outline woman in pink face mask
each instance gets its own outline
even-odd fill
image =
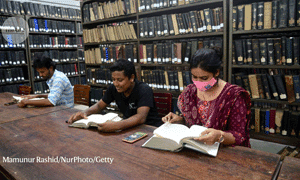
[[[195,139],[208,144],[213,144],[216,142],[220,142],[225,145],[237,145],[250,147],[250,137],[249,133],[250,111],[251,104],[250,97],[247,91],[240,87],[226,82],[219,78],[222,61],[222,54],[218,48],[214,48],[210,49],[199,49],[193,56],[190,62],[190,69],[191,71],[193,84],[188,85],[179,97],[178,100],[178,107],[182,113],[182,117],[170,112],[167,116],[164,116],[161,121],[175,123],[183,123],[190,127],[195,124],[207,127],[208,129],[202,133],[200,137]]]

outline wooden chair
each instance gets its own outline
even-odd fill
[[[20,85],[19,88],[19,94],[22,95],[26,95],[31,94],[31,90],[32,90],[30,86]]]
[[[75,85],[74,86],[74,90],[73,88],[74,94],[74,104],[80,104],[90,106],[90,86],[88,85],[81,85],[77,84]]]
[[[172,94],[170,93],[153,93],[154,97],[154,101],[155,101],[158,112],[159,117],[162,117],[166,115],[170,112],[172,111]]]

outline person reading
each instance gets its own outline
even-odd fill
[[[30,95],[22,96],[23,99],[18,103],[18,107],[24,107],[28,105],[35,106],[53,106],[64,105],[69,107],[73,107],[74,105],[74,95],[72,86],[68,78],[64,73],[57,70],[56,69],[55,61],[54,63],[49,57],[41,55],[37,55],[34,59],[33,67],[34,67],[39,74],[39,76],[48,81],[46,81],[46,82],[49,87],[50,93],[48,94],[44,94]],[[43,98],[45,99],[35,100],[30,100],[34,98]]]
[[[162,118],[162,122],[178,123],[182,123],[190,127],[193,125],[199,125],[209,128],[202,132],[200,136],[193,139],[209,145],[219,142],[225,145],[236,145],[250,147],[250,142],[249,125],[251,113],[250,109],[251,105],[250,96],[248,92],[242,88],[236,85],[233,85],[219,78],[219,74],[220,74],[222,54],[219,48],[213,48],[211,49],[198,49],[190,61],[190,72],[191,70],[193,84],[188,85],[178,98],[178,107],[182,114],[181,116],[171,113]]]
[[[121,130],[135,126],[145,123],[149,125],[158,126],[162,124],[161,121],[158,117],[158,115],[154,100],[153,93],[152,89],[146,84],[137,80],[135,68],[133,63],[124,59],[120,59],[115,62],[110,68],[113,84],[109,86],[101,100],[95,104],[91,107],[84,111],[75,113],[69,118],[68,123],[72,123],[80,119],[86,118],[90,115],[99,113],[108,106],[111,102],[115,101],[121,113],[123,113],[123,120],[116,122],[112,121],[108,121],[104,123],[98,124],[98,130],[105,132],[113,132]]]

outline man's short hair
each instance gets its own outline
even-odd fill
[[[47,56],[43,55],[37,55],[34,57],[34,61],[33,66],[35,69],[38,68],[44,68],[44,67],[48,69],[52,66],[54,71],[56,67],[54,60],[53,62],[52,59]]]
[[[124,75],[128,77],[130,80],[132,73],[135,77],[136,80],[136,71],[133,63],[130,61],[124,59],[120,59],[116,61],[110,68],[111,73],[115,71],[124,71]]]

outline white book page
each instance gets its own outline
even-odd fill
[[[192,125],[190,128],[190,132],[189,133],[190,137],[200,137],[202,132],[206,130],[207,128],[202,126],[196,125]]]
[[[154,131],[153,133],[158,136],[160,136],[164,138],[167,138],[173,140],[179,144],[180,144],[180,140],[184,138],[185,137],[189,136],[189,128],[187,126],[179,124],[164,123],[164,124],[155,130]]]
[[[18,96],[13,96],[13,98],[20,102],[21,101],[25,98],[23,98]],[[31,98],[33,99],[29,99],[32,100],[40,100],[45,98]]]

